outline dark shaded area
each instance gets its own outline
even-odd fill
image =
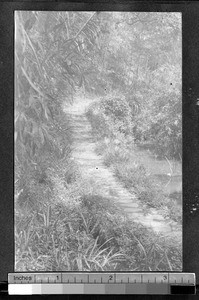
[[[198,140],[199,132],[199,107],[195,104],[199,95],[199,88],[197,80],[199,73],[199,62],[198,58],[199,36],[198,37],[199,20],[198,15],[199,11],[199,7],[198,3],[193,3],[193,2],[186,5],[186,9],[184,8],[182,16],[183,32],[183,226],[183,271],[188,272],[196,272],[197,283],[199,279],[199,265],[197,262],[199,261],[198,240],[199,236],[198,221],[199,211],[198,209],[194,210],[191,208],[198,208],[198,200],[199,190],[198,186],[199,178],[199,170],[198,166],[199,158],[199,138]]]
[[[0,134],[1,138],[0,155],[1,164],[0,181],[0,192],[1,196],[0,205],[0,225],[1,223],[0,238],[1,243],[0,250],[0,267],[1,271],[0,276],[0,280],[7,280],[7,272],[14,272],[14,246],[14,225],[13,221],[14,217],[13,202],[13,78],[13,25],[13,16],[12,11],[7,4],[1,5],[0,14],[1,25],[0,26],[0,35],[1,39],[0,48],[0,84],[1,90],[0,113]]]
[[[176,294],[180,295],[183,294],[181,295],[186,294],[195,294],[196,290],[195,286],[183,286],[173,285],[175,286],[171,286],[170,292],[172,293],[170,294]]]

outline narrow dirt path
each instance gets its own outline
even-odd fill
[[[101,187],[100,192],[102,191],[103,196],[110,198],[110,201],[114,201],[118,205],[125,211],[127,215],[135,221],[147,226],[152,227],[157,232],[163,233],[164,235],[175,236],[181,237],[181,226],[175,226],[174,222],[172,227],[156,210],[151,210],[149,214],[145,215],[143,212],[142,205],[136,197],[136,196],[131,193],[117,180],[112,171],[103,164],[103,159],[95,153],[95,144],[92,137],[91,127],[85,115],[85,111],[92,100],[81,98],[76,98],[76,99],[71,107],[66,107],[64,110],[71,119],[74,132],[74,146],[73,157],[79,165],[80,168],[84,177],[93,180]]]

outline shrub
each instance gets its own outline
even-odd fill
[[[97,103],[93,103],[88,109],[86,115],[91,124],[92,128],[93,134],[96,140],[106,137],[116,138],[119,135],[124,135],[126,136],[131,134],[132,130],[131,113],[131,109],[129,105],[124,96],[119,97],[113,94],[109,95],[109,96],[102,98]]]
[[[93,136],[95,139],[96,140],[101,139],[104,137],[109,135],[109,132],[106,121],[103,115],[99,113],[93,111],[92,108],[89,108],[86,113],[86,115],[90,123],[91,123]]]
[[[131,133],[131,109],[125,97],[123,96],[118,97],[113,94],[106,97],[106,98],[102,99],[100,107],[103,112],[103,113],[108,119],[110,123],[110,125],[114,126],[115,132],[117,131],[126,135]]]
[[[179,159],[179,155],[182,155],[182,119],[181,96],[172,92],[171,94],[157,98],[159,97],[153,99],[154,104],[149,107],[148,106],[144,107],[140,113],[135,117],[136,121],[133,128],[133,132],[136,140],[139,142],[147,142],[153,144],[153,149],[155,153],[163,157],[166,156],[172,158]]]
[[[107,150],[104,155],[104,162],[106,166],[111,166],[121,162],[126,163],[129,161],[130,155],[125,149],[122,149],[117,146],[113,145],[108,149]]]

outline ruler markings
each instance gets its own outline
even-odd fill
[[[106,274],[94,273],[86,274],[88,273],[60,273],[60,275],[50,274],[49,276],[44,273],[36,274],[21,274],[14,273],[8,275],[9,281],[9,295],[49,294],[178,294],[183,293],[187,287],[190,294],[195,294],[195,275],[190,273],[185,274],[181,273],[145,273],[141,274],[135,273],[127,274],[129,273],[110,273]]]
[[[34,274],[30,273],[10,273],[8,276],[8,280],[9,284],[18,284],[22,285],[26,284],[48,284],[53,283],[53,285],[58,283],[67,284],[95,284],[108,284],[109,286],[115,284],[123,285],[124,284],[131,284],[135,285],[142,284],[155,285],[161,284],[170,285],[179,285],[183,286],[190,285],[195,285],[195,274],[191,273],[88,273],[72,273],[62,272],[57,274],[55,273],[38,273]]]

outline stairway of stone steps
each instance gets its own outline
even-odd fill
[[[166,236],[177,236],[180,240],[181,236],[182,228],[174,222],[169,222],[165,220],[163,216],[158,213],[155,209],[151,209],[147,215],[143,211],[143,206],[133,193],[131,193],[124,187],[122,183],[117,180],[112,170],[104,165],[102,157],[95,153],[95,144],[92,137],[91,126],[85,115],[85,110],[91,101],[87,101],[77,98],[73,105],[64,109],[65,113],[67,114],[71,121],[74,134],[74,144],[73,157],[80,167],[82,175],[86,178],[94,180],[96,184],[97,184],[101,187],[100,192],[103,196],[110,198],[110,201],[114,201],[122,209],[126,212],[126,214],[136,222],[139,222],[146,226],[150,227],[156,232],[164,234]]]

